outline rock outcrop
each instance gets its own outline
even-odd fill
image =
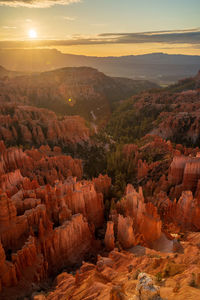
[[[118,204],[116,209],[120,212],[122,212],[126,219],[123,219],[121,215],[118,221],[118,229],[119,231],[119,226],[123,225],[120,232],[126,232],[125,228],[132,228],[135,232],[140,233],[143,237],[145,242],[150,245],[150,244],[161,236],[161,231],[162,223],[158,214],[157,209],[152,203],[145,203],[143,193],[140,187],[138,194],[133,187],[133,186],[129,184],[126,189],[126,194]],[[131,244],[133,244],[133,239],[131,238]],[[132,233],[129,234],[132,236]]]
[[[132,218],[128,217],[124,217],[119,214],[118,219],[118,225],[117,236],[118,240],[123,248],[127,249],[133,247],[135,243],[135,238],[133,230],[133,222]]]
[[[199,198],[194,197],[191,191],[183,191],[181,197],[177,200],[179,201],[174,200],[173,202],[166,198],[161,205],[160,210],[160,212],[163,216],[163,221],[166,225],[171,223],[176,224],[178,228],[179,228],[183,231],[188,230],[196,231],[200,230],[200,203]]]
[[[11,199],[10,200],[4,192],[3,194],[0,190],[0,224],[1,228],[8,225],[12,222],[15,222],[17,213],[16,208]]]
[[[198,191],[198,182],[200,178],[200,159],[199,157],[179,156],[175,156],[172,162],[169,171],[168,178],[169,184],[174,187],[172,187],[170,193],[172,198],[176,198],[180,197],[181,192],[184,191],[189,190],[193,192],[194,194],[199,192]]]
[[[136,287],[137,290],[138,300],[162,300],[162,298],[160,296],[160,289],[159,287],[154,285],[153,280],[145,273],[140,273],[138,276],[138,283]]]
[[[109,251],[113,250],[115,246],[115,242],[114,229],[114,223],[112,221],[108,221],[107,223],[107,227],[104,241],[106,249]]]
[[[63,209],[66,213],[70,215],[69,211],[71,211],[71,214],[75,214],[80,213],[87,218],[89,222],[94,224],[96,228],[102,225],[104,218],[104,213],[103,194],[96,191],[92,182],[86,181],[76,181],[76,178],[67,178],[69,179],[63,182],[59,182],[53,187],[49,185],[36,189],[36,197],[41,199],[43,203],[45,203],[48,212],[56,223]]]
[[[72,217],[71,221],[66,221],[60,226],[53,230],[50,236],[44,237],[41,239],[42,251],[45,259],[48,263],[48,267],[50,272],[55,273],[56,270],[60,270],[66,266],[72,266],[76,264],[81,262],[85,254],[92,250],[92,242],[94,239],[89,227],[87,221],[86,222],[81,214],[77,214]]]
[[[75,176],[79,179],[81,179],[83,171],[82,166],[82,161],[78,159],[72,159],[72,156],[63,155],[60,148],[55,149],[58,151],[52,151],[50,147],[46,146],[42,146],[38,149],[34,149],[30,150],[22,151],[22,149],[14,148],[14,147],[6,149],[3,143],[2,148],[0,159],[0,171],[1,175],[0,182],[0,188],[6,191],[10,191],[9,194],[15,193],[18,189],[17,187],[23,186],[24,188],[31,189],[32,186],[36,186],[43,185],[48,183],[53,185],[59,180],[63,180],[70,176]]]
[[[93,179],[94,186],[97,192],[102,193],[106,196],[108,196],[110,190],[111,184],[111,179],[108,175],[104,175],[104,176],[100,174],[98,177]]]
[[[9,145],[29,145],[40,146],[44,144],[54,145],[55,146],[59,145],[63,147],[72,146],[78,144],[82,144],[85,142],[89,142],[89,135],[90,137],[89,129],[86,127],[84,119],[79,116],[66,116],[61,119],[57,117],[55,113],[46,109],[38,108],[31,106],[27,106],[11,104],[0,104],[0,118],[1,122],[0,131],[0,139],[4,140]]]
[[[200,240],[200,233],[192,234],[190,233],[187,238],[180,242],[184,249],[183,254],[163,253],[145,248],[136,247],[127,252],[122,250],[120,252],[116,249],[110,252],[108,257],[103,257],[99,255],[96,265],[84,262],[75,276],[64,272],[58,276],[54,282],[54,287],[47,293],[39,293],[33,297],[34,300],[43,299],[51,300],[63,297],[67,299],[70,298],[74,300],[85,299],[97,300],[106,299],[122,299],[145,300],[150,299],[154,300],[169,299],[178,299],[182,300],[189,299],[194,300],[199,298],[200,292],[197,287],[199,275],[199,249],[198,244]]]

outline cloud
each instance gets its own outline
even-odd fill
[[[20,7],[18,6],[25,7],[29,7],[29,8],[33,7],[37,8],[50,7],[57,4],[58,5],[67,5],[69,4],[81,2],[81,0],[0,0],[0,6],[5,5],[3,6]]]
[[[180,30],[174,31],[176,30],[170,31],[157,31],[153,32],[133,33],[108,33],[100,34],[99,37],[105,38],[105,40],[110,38],[116,41],[116,43],[172,43],[172,44],[176,43],[176,44],[180,43],[199,44],[200,42],[200,31],[199,27],[194,29]]]
[[[72,17],[68,16],[58,15],[59,16],[54,16],[55,19],[57,19],[61,20],[59,19],[71,22],[76,20],[77,18],[76,17]]]
[[[19,48],[35,46],[36,47],[43,47],[62,46],[85,45],[113,44],[129,44],[148,43],[152,43],[175,44],[179,44],[200,45],[200,29],[199,28],[193,29],[171,31],[147,32],[139,33],[105,33],[94,36],[75,35],[68,39],[60,40],[36,40],[30,44],[30,41],[0,41],[0,47],[4,48],[9,47],[19,47]]]
[[[109,25],[105,23],[94,23],[90,25],[93,25],[91,26],[103,27]]]
[[[67,21],[75,21],[77,19],[73,17],[64,16],[63,19]]]
[[[16,27],[14,26],[2,26],[3,29],[16,29]]]

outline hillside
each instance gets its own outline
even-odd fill
[[[9,78],[11,78],[24,75],[25,74],[24,72],[10,71],[6,69],[0,65],[0,79],[6,80],[4,79]]]
[[[109,77],[94,69],[86,67],[82,67],[78,68],[66,68],[40,73],[2,80],[0,82],[1,89],[0,102],[16,102],[50,109],[61,115],[68,114],[78,114],[89,121],[95,121],[99,124],[104,124],[107,120],[113,108],[118,101],[126,99],[139,92],[149,89],[158,87],[156,84],[146,81],[135,81],[130,79]]]
[[[188,145],[199,145],[200,137],[200,86],[199,73],[194,77],[181,80],[177,83],[166,88],[150,92],[141,93],[140,95],[134,96],[120,105],[114,112],[107,126],[107,133],[119,142],[133,142],[148,133],[157,135],[165,139],[169,139],[173,142]]]

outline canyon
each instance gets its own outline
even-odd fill
[[[194,279],[196,288],[190,287],[192,297],[197,297],[199,281],[198,263],[199,251],[198,245],[200,225],[199,180],[199,149],[180,148],[155,136],[146,136],[144,140],[146,145],[141,147],[131,144],[124,146],[124,154],[128,160],[134,151],[134,160],[138,162],[137,180],[144,183],[136,190],[131,183],[127,185],[124,195],[120,200],[111,205],[108,218],[105,218],[106,200],[110,199],[111,179],[105,174],[91,180],[83,180],[82,160],[63,155],[59,147],[42,146],[37,149],[25,150],[15,147],[7,148],[2,140],[0,147],[1,151],[0,212],[1,290],[1,299],[20,299],[32,293],[33,299],[58,299],[62,293],[68,299],[86,299],[89,292],[89,299],[129,299],[130,294],[137,297],[137,287],[141,272],[145,272],[155,286],[156,293],[165,299],[174,299],[175,295],[181,295]],[[158,176],[158,161],[150,164],[142,160],[143,152],[156,147],[170,158],[166,176],[162,174],[162,168]],[[49,293],[44,292],[51,283],[53,290]],[[61,273],[54,281],[50,283],[50,279]],[[197,253],[191,259],[190,252]],[[160,180],[154,182],[159,175]]]
[[[81,300],[106,299],[110,300],[177,299],[199,299],[200,293],[200,150],[198,146],[199,74],[193,78],[182,81],[164,90],[146,91],[119,102],[119,107],[115,108],[110,121],[103,125],[99,125],[96,133],[88,120],[84,120],[84,115],[60,114],[51,108],[43,108],[27,101],[31,96],[25,92],[28,82],[32,85],[38,84],[38,91],[34,96],[37,102],[46,94],[45,81],[47,76],[55,97],[60,97],[55,86],[63,80],[72,83],[71,91],[77,83],[77,91],[87,92],[81,85],[83,78],[96,83],[98,77],[105,78],[96,71],[83,68],[80,73],[69,70],[54,71],[38,75],[35,79],[20,76],[13,79],[3,78],[0,82],[3,87],[0,98],[0,299],[5,300],[29,299],[38,300],[64,299]],[[143,118],[141,123],[136,124],[141,135],[132,140],[128,138],[129,130],[135,131],[134,121],[135,113]],[[157,112],[154,119],[149,113],[150,104]],[[120,138],[122,124],[123,139],[115,139],[115,133]],[[89,92],[88,101],[93,100],[94,95]],[[113,82],[110,78],[109,89],[113,90]],[[186,114],[186,110],[192,119],[190,123]],[[91,174],[96,167],[97,177]],[[100,94],[99,98],[103,102],[105,98]],[[20,90],[20,97],[14,93]],[[96,155],[99,161],[96,166]],[[14,81],[18,85],[14,89]],[[134,116],[130,110],[134,108]]]

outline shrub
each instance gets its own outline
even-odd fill
[[[156,279],[157,284],[158,283],[162,282],[162,274],[163,273],[159,272],[155,275]]]

